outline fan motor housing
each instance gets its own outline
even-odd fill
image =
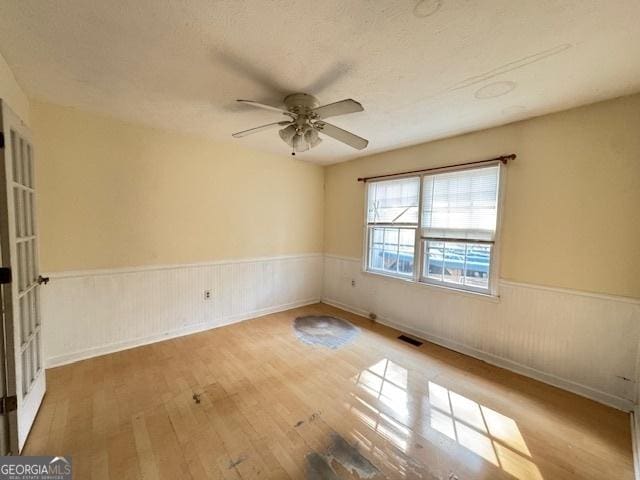
[[[289,95],[284,99],[284,103],[288,111],[298,114],[307,114],[313,109],[319,106],[318,100],[314,96],[303,93],[295,93]]]

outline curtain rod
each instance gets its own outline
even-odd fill
[[[509,160],[513,160],[518,156],[515,154],[508,154],[484,160],[463,163],[438,167],[409,171],[367,177],[363,177],[356,179],[360,182],[366,182],[370,180],[414,174],[418,174],[427,172],[467,166],[477,165],[499,161],[506,165]]]

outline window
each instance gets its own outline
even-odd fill
[[[415,259],[415,244],[419,213],[420,177],[377,182],[368,184],[368,206],[367,213],[368,235],[368,270],[409,278],[414,277]]]
[[[500,164],[485,167],[452,171],[407,178],[369,183],[367,194],[367,270],[406,278],[425,283],[435,284],[490,294],[494,290],[491,279],[495,262],[494,248],[498,217]]]

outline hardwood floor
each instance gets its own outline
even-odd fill
[[[24,454],[72,455],[75,479],[246,479],[259,478],[290,479],[373,478],[442,479],[633,479],[633,468],[629,415],[434,345],[410,346],[396,339],[399,332],[329,306],[319,304],[263,317],[230,326],[99,357],[47,371],[48,390]],[[335,350],[301,343],[291,330],[294,317],[320,312],[348,319],[362,328],[354,342]]]

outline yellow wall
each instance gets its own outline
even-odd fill
[[[29,102],[27,96],[18,84],[11,70],[2,55],[0,55],[0,99],[7,103],[12,110],[28,125],[29,123]]]
[[[366,157],[328,167],[326,171],[325,234],[325,253],[360,258],[362,247],[364,187],[357,177],[482,159],[505,153],[517,153],[518,158],[508,166],[504,203],[500,276],[508,280],[640,298],[640,95],[634,95],[496,128]]]
[[[323,251],[327,253],[355,257],[361,256],[364,189],[356,177],[453,163],[515,152],[519,157],[508,166],[504,204],[500,272],[503,279],[594,292],[640,297],[640,94],[478,132],[371,156],[323,168],[287,158],[248,150],[233,142],[222,144],[199,138],[154,129],[44,103],[32,102],[31,118],[38,164],[41,271],[57,271],[195,262]]]
[[[321,252],[323,237],[323,168],[291,159],[248,150],[236,143],[222,144],[203,139],[136,125],[72,109],[33,101],[31,115],[36,151],[41,270],[48,272],[148,265],[179,264],[238,258]]]

